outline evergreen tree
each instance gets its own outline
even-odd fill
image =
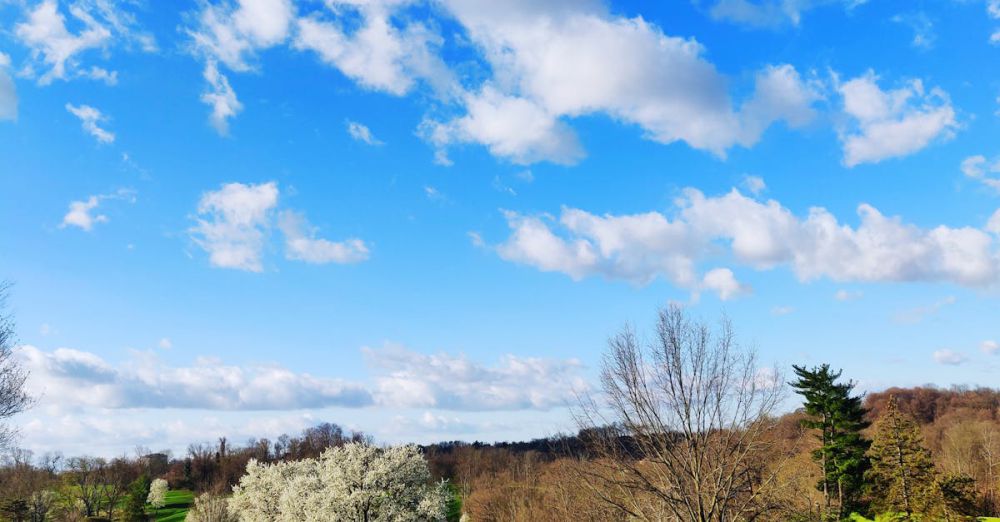
[[[874,507],[880,512],[904,512],[908,517],[914,513],[928,514],[940,504],[933,463],[929,452],[923,445],[919,427],[910,417],[900,412],[895,397],[890,397],[886,410],[875,423],[875,432],[869,454],[871,466],[867,476],[872,488]]]
[[[151,482],[148,475],[143,474],[129,485],[128,493],[125,499],[123,513],[123,519],[127,522],[142,522],[148,519],[145,513],[146,500],[149,492]]]
[[[864,474],[868,465],[866,454],[869,444],[860,433],[870,424],[865,420],[866,410],[862,407],[862,396],[851,396],[855,382],[837,383],[842,373],[831,371],[828,364],[811,369],[792,365],[798,380],[790,383],[796,393],[803,396],[805,413],[810,417],[802,422],[804,427],[820,431],[817,436],[821,444],[813,453],[814,460],[820,465],[822,477],[817,486],[824,496],[826,516],[842,519],[859,508],[861,490],[864,484]]]
[[[929,513],[938,502],[937,485],[930,453],[924,446],[917,423],[900,411],[895,397],[890,397],[884,412],[875,423],[875,434],[868,455],[871,461],[871,468],[866,475],[872,487],[873,503],[880,512],[885,511],[902,512],[909,516],[915,513]]]

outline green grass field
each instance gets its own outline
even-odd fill
[[[166,503],[164,507],[158,510],[148,512],[151,514],[156,514],[156,522],[182,522],[185,518],[189,509],[192,505],[194,501],[194,495],[191,491],[183,490],[172,490],[167,492],[166,497]]]

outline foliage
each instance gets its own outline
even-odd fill
[[[838,383],[841,371],[832,372],[827,364],[811,369],[792,365],[798,379],[790,384],[796,393],[804,397],[804,411],[809,417],[801,422],[804,427],[820,431],[817,435],[820,445],[813,453],[814,460],[820,465],[822,476],[817,486],[824,496],[826,515],[839,519],[858,509],[864,482],[864,474],[868,466],[866,455],[869,443],[862,437],[862,431],[870,425],[865,419],[866,411],[862,405],[862,397],[851,395],[855,382]]]
[[[169,488],[166,480],[159,478],[152,481],[146,501],[156,509],[162,508],[166,503],[166,496]]]
[[[874,425],[874,435],[869,452],[871,467],[865,476],[871,485],[873,507],[879,512],[902,512],[909,516],[914,513],[931,514],[940,504],[933,463],[930,454],[924,446],[919,428],[913,420],[899,411],[896,400],[891,398],[885,410]]]
[[[381,448],[364,443],[351,443],[327,450],[319,458],[273,464],[248,463],[247,472],[235,488],[229,507],[245,522],[350,520],[374,521],[444,520],[447,495],[447,484],[433,485],[426,461],[415,446]]]
[[[122,517],[125,522],[141,522],[146,520],[145,511],[146,500],[149,494],[151,483],[149,476],[144,474],[128,485],[128,492],[125,498],[122,510]]]

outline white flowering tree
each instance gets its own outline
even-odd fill
[[[169,488],[166,480],[158,478],[152,481],[147,498],[147,503],[151,505],[156,509],[162,508],[166,503],[166,494]]]
[[[251,461],[230,499],[230,508],[244,522],[296,521],[317,522],[335,520],[364,522],[444,520],[447,496],[444,484],[432,484],[430,472],[424,458],[414,445],[384,448],[362,443],[351,443],[341,447],[329,449],[317,459],[267,465]]]
[[[239,520],[229,509],[228,502],[226,498],[214,495],[208,493],[204,493],[196,498],[194,505],[188,512],[184,522],[239,522]]]

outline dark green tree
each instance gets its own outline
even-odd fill
[[[861,494],[864,483],[864,474],[868,466],[867,451],[870,443],[860,433],[870,424],[865,420],[866,410],[862,407],[862,396],[852,396],[854,381],[838,382],[842,372],[832,372],[828,364],[810,369],[793,365],[797,380],[790,384],[797,394],[804,397],[804,411],[810,417],[802,422],[805,428],[818,430],[819,447],[812,455],[821,468],[822,477],[816,487],[823,492],[826,517],[840,519],[861,508]]]
[[[875,431],[869,453],[871,467],[866,474],[871,490],[873,507],[879,512],[903,512],[909,517],[914,513],[929,514],[941,505],[934,467],[929,451],[925,448],[919,428],[914,420],[900,411],[895,397],[890,397],[886,408],[875,424]]]
[[[123,520],[127,522],[145,522],[148,518],[145,512],[146,500],[149,492],[151,481],[149,475],[143,474],[129,485],[123,508]]]

